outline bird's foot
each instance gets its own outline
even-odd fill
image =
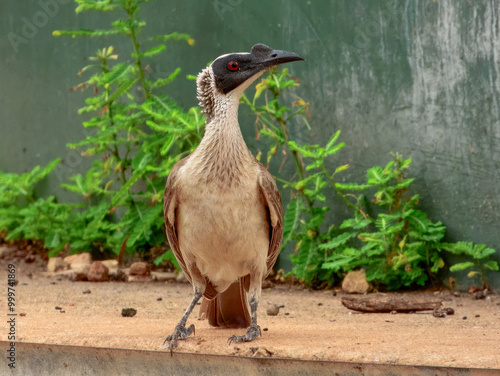
[[[228,345],[229,345],[233,342],[237,343],[246,342],[250,342],[256,339],[260,334],[261,336],[261,331],[260,326],[256,325],[257,324],[253,324],[248,327],[246,334],[242,336],[232,335],[234,336],[229,337],[228,341]]]
[[[187,329],[184,325],[178,324],[175,328],[173,334],[167,336],[164,342],[162,347],[166,348],[165,344],[169,341],[168,350],[169,348],[171,355],[172,353],[174,348],[177,347],[177,343],[179,339],[184,340],[192,334],[194,335],[195,331],[195,327],[192,323]]]

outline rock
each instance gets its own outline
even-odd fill
[[[99,261],[94,261],[91,265],[90,270],[87,275],[87,277],[89,281],[98,282],[107,281],[108,279],[109,273],[109,269]]]
[[[473,294],[474,298],[477,300],[481,299],[485,299],[488,295],[488,289],[484,289],[484,290],[475,291]]]
[[[117,281],[127,281],[128,277],[123,271],[122,269],[114,268],[110,268],[109,270],[109,274],[110,280]]]
[[[470,286],[469,290],[469,294],[473,294],[478,291],[483,290],[481,287],[475,285],[471,285],[473,286]]]
[[[130,268],[129,275],[134,276],[145,276],[150,275],[150,269],[147,263],[145,262],[136,262],[132,264]]]
[[[64,261],[69,264],[72,269],[74,264],[86,264],[90,265],[92,262],[92,258],[90,253],[84,252],[82,253],[76,254],[68,256],[64,258]]]
[[[74,278],[70,278],[70,280],[79,281],[83,280],[87,280],[87,276],[90,271],[92,260],[90,253],[84,253],[76,254],[74,255],[68,256],[63,260],[69,264],[70,270],[74,271]],[[70,276],[72,274],[67,274]]]
[[[137,312],[137,310],[133,308],[123,308],[122,311],[121,315],[124,317],[134,317]]]
[[[71,266],[71,270],[75,272],[75,274],[79,275],[83,274],[86,275],[90,272],[91,264],[88,264],[79,263],[75,264],[72,264]]]
[[[270,351],[266,348],[262,347],[263,348],[257,347],[250,347],[247,352],[247,355],[253,357],[257,357],[261,358],[266,357],[272,357],[272,356],[274,353]]]
[[[189,283],[188,279],[186,277],[182,271],[177,275],[176,280],[179,283]]]
[[[84,290],[82,293],[85,294],[90,294],[91,292],[91,290],[89,289]]]
[[[154,281],[163,282],[171,280],[171,281],[175,281],[177,278],[177,274],[173,272],[151,272],[151,275]]]
[[[68,264],[60,257],[53,257],[49,259],[47,267],[47,271],[50,272],[55,272],[61,270],[65,270],[68,268]]]
[[[432,313],[434,317],[439,318],[443,318],[447,316],[446,312],[438,307],[436,307],[435,309],[434,307],[433,313]]]
[[[151,276],[149,275],[145,276],[139,275],[129,275],[127,279],[128,282],[152,282],[153,280]]]
[[[347,274],[344,279],[342,283],[342,290],[347,293],[351,294],[355,293],[362,294],[369,292],[371,288],[370,284],[366,281],[366,277],[365,270],[360,270],[356,271],[352,271]]]
[[[268,316],[277,316],[279,312],[280,306],[279,306],[275,304],[271,304],[269,305],[268,306],[266,312]]]
[[[273,288],[274,286],[274,285],[271,280],[266,279],[264,281],[263,279],[262,285],[262,289],[266,289]]]
[[[104,265],[110,269],[117,269],[118,267],[118,260],[112,259],[108,259],[110,260],[103,260],[101,261],[103,265]]]
[[[71,270],[67,270],[56,272],[54,276],[66,278],[71,281],[84,281],[88,280],[87,275],[88,271],[87,269],[87,273],[83,272],[79,272],[69,269]],[[90,269],[90,266],[88,266],[88,269]]]

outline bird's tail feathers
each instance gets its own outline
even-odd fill
[[[250,314],[250,309],[247,297],[249,284],[249,275],[238,279],[228,289],[223,292],[218,294],[215,298],[211,300],[204,298],[200,308],[200,318],[205,318],[209,320],[209,325],[213,327],[232,328],[247,328],[250,324],[251,315]]]

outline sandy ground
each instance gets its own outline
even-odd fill
[[[245,330],[214,329],[209,327],[207,321],[197,319],[197,309],[187,324],[195,323],[196,335],[180,343],[176,351],[215,354],[284,357],[306,359],[472,367],[500,368],[500,297],[492,295],[490,300],[474,300],[464,292],[459,298],[448,292],[439,293],[447,299],[444,306],[455,308],[455,315],[437,319],[429,313],[399,314],[363,314],[350,311],[341,305],[341,294],[334,295],[333,291],[310,291],[287,285],[279,285],[263,291],[259,312],[259,324],[263,330],[261,338],[251,343],[227,345],[227,338],[233,334],[244,334]],[[35,272],[31,278],[27,276],[31,268],[21,262],[17,263],[16,313],[26,315],[18,317],[17,332],[19,341],[168,351],[159,349],[166,336],[172,332],[192,297],[192,288],[186,284],[162,283],[135,283],[113,282],[105,283],[73,282],[44,277]],[[266,308],[269,303],[284,305],[277,316],[266,316]],[[133,317],[121,317],[122,308],[136,308],[137,314]],[[7,283],[6,263],[0,262],[0,281]],[[8,333],[6,320],[2,320],[1,333]],[[3,297],[7,300],[5,287]],[[434,295],[431,291],[424,294]],[[92,292],[84,294],[87,289]]]

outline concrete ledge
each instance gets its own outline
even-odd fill
[[[18,342],[15,347],[16,351],[16,368],[9,371],[6,356],[2,356],[2,374],[29,376],[49,375],[53,376],[74,375],[135,375],[170,375],[265,375],[274,376],[315,375],[384,376],[399,375],[432,376],[492,376],[500,374],[500,369],[460,368],[386,364],[319,361],[273,358],[257,358],[185,353],[174,352],[172,358],[168,352],[105,348],[29,343]],[[1,354],[7,354],[8,342],[0,341]]]

